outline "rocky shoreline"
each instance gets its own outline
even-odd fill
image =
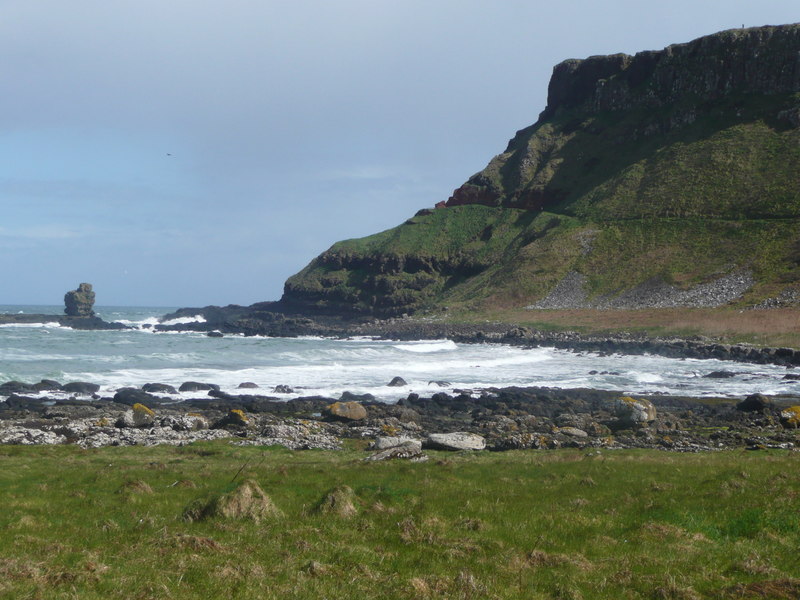
[[[552,347],[579,352],[638,355],[649,354],[673,358],[716,359],[757,364],[772,364],[786,366],[800,366],[800,349],[768,347],[745,344],[725,344],[700,336],[687,338],[667,337],[653,337],[643,334],[623,333],[596,335],[567,331],[542,331],[503,322],[467,323],[454,323],[434,318],[393,318],[384,320],[345,318],[321,315],[310,316],[287,313],[280,303],[274,302],[243,307],[234,305],[225,307],[184,308],[162,317],[162,321],[198,317],[201,321],[170,325],[160,324],[155,326],[155,331],[197,331],[215,335],[237,334],[249,336],[293,337],[302,336],[340,337],[362,336],[396,340],[427,340],[447,338],[459,343],[497,343],[525,347]]]
[[[439,393],[425,398],[413,393],[393,404],[376,402],[371,397],[344,393],[341,398],[301,397],[285,401],[243,385],[241,394],[227,394],[214,385],[187,381],[180,389],[192,391],[191,397],[178,402],[166,394],[176,390],[161,384],[117,390],[113,397],[100,397],[96,385],[80,382],[63,385],[46,380],[33,385],[10,381],[0,386],[0,395],[8,397],[0,405],[0,444],[73,444],[86,448],[123,445],[187,444],[195,441],[229,439],[232,443],[264,446],[279,445],[292,449],[339,449],[348,443],[374,451],[364,457],[374,460],[393,458],[423,460],[425,449],[474,450],[556,449],[564,447],[594,449],[648,448],[682,452],[692,452],[739,448],[800,450],[800,406],[792,406],[790,401],[755,394],[742,401],[654,396],[626,397],[617,392],[587,389],[519,388],[493,388],[454,395]]]

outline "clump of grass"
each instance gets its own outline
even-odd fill
[[[800,595],[800,580],[784,578],[785,579],[777,579],[761,581],[745,584],[738,584],[727,588],[721,596],[721,598],[743,600],[796,600]]]
[[[264,519],[284,516],[281,511],[254,480],[249,479],[244,481],[233,490],[227,493],[213,496],[210,500],[195,502],[189,505],[184,512],[184,518],[189,522],[215,518],[234,519],[246,519],[258,523]]]
[[[332,515],[344,518],[350,518],[355,516],[358,512],[354,503],[355,497],[354,491],[348,486],[337,486],[326,494],[315,509],[322,514]]]

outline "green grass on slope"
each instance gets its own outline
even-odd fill
[[[113,448],[85,451],[72,447],[0,447],[0,597],[63,599],[288,599],[568,598],[572,599],[733,598],[746,586],[770,585],[797,591],[800,572],[795,551],[800,545],[800,498],[796,487],[797,457],[790,453],[721,453],[690,455],[629,451],[596,453],[575,451],[460,454],[433,453],[430,463],[363,463],[361,452],[324,452],[235,447],[223,442],[175,448]],[[233,488],[247,477],[257,482],[284,514],[257,522],[219,517],[189,523],[182,518],[186,506]],[[345,485],[353,489],[356,514],[349,518],[321,513],[315,509],[332,488]]]
[[[367,237],[337,242],[330,251],[344,254],[355,253],[368,256],[372,254],[430,256],[444,259],[457,255],[473,255],[480,258],[491,254],[499,248],[505,248],[515,236],[530,223],[534,216],[526,211],[474,205],[435,210],[430,214],[413,217],[400,226]]]

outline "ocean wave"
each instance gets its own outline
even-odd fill
[[[163,325],[171,326],[172,325],[180,325],[192,323],[205,323],[206,319],[201,315],[197,315],[190,317],[181,317],[169,320],[162,322]]]
[[[46,323],[14,323],[0,324],[0,328],[24,328],[28,329],[59,328],[64,328],[57,322],[48,322]]]
[[[117,319],[115,322],[117,322],[127,326],[137,328],[137,329],[146,328],[146,326],[153,326],[159,323],[158,318],[156,317],[150,317],[140,320]]]
[[[458,350],[458,345],[451,340],[433,340],[435,341],[413,342],[393,345],[394,348],[400,350],[417,353],[428,353],[445,351]]]

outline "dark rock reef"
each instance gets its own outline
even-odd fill
[[[90,283],[81,283],[77,289],[67,292],[64,297],[65,307],[65,315],[29,314],[0,314],[0,324],[35,324],[57,323],[62,326],[82,330],[105,330],[128,329],[126,325],[116,322],[107,322],[96,315],[93,309],[95,294]]]

